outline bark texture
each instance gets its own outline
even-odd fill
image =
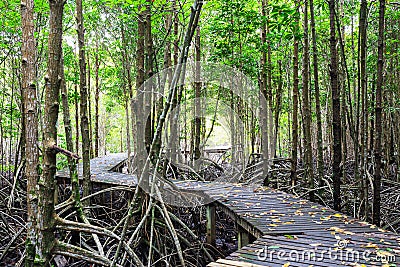
[[[25,159],[26,161],[25,174],[27,181],[27,215],[28,213],[27,226],[26,251],[27,251],[26,266],[33,266],[35,257],[36,235],[36,218],[38,210],[37,185],[39,177],[38,171],[39,167],[38,132],[37,98],[35,65],[36,55],[36,41],[34,35],[34,0],[21,1],[22,37],[22,45],[21,49],[22,55],[22,65],[21,65],[23,108],[24,115]]]
[[[330,69],[330,73],[332,104],[332,110],[333,116],[332,120],[333,140],[333,187],[334,209],[339,211],[341,208],[341,204],[340,191],[342,172],[341,167],[342,157],[341,118],[340,114],[341,114],[340,92],[338,84],[338,78],[337,47],[337,42],[335,26],[335,0],[329,0],[330,20],[330,50],[331,56]]]
[[[382,169],[381,171],[382,165],[382,95],[384,83],[384,58],[385,42],[384,44],[385,36],[385,8],[386,0],[379,0],[379,24],[378,47],[377,77],[376,91],[375,96],[376,97],[375,102],[375,132],[376,130],[374,151],[375,163],[373,199],[373,223],[380,226],[380,212],[381,198],[380,193],[381,189]]]
[[[84,197],[89,195],[91,190],[90,173],[90,146],[89,133],[88,110],[88,103],[87,105],[88,96],[86,80],[86,70],[85,51],[85,47],[83,13],[82,0],[76,0],[76,17],[78,32],[79,61],[80,77],[80,113],[81,123],[82,147],[83,169],[83,195]]]

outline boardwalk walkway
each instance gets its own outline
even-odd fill
[[[215,241],[212,236],[215,231],[215,207],[217,206],[234,219],[239,227],[239,249],[228,257],[208,265],[212,267],[227,267],[242,266],[246,267],[271,266],[376,266],[400,266],[400,236],[377,228],[373,225],[360,221],[322,206],[267,187],[249,186],[222,183],[217,187],[215,183],[199,182],[180,182],[175,184],[181,188],[196,187],[215,201],[208,205],[207,212],[211,221],[207,230],[210,243]],[[92,160],[92,180],[98,183],[132,186],[136,185],[136,176],[112,172],[113,167],[119,167],[125,158],[125,154],[114,154],[109,156]],[[58,173],[59,178],[65,178],[67,173]]]

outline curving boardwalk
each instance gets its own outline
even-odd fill
[[[220,259],[207,265],[211,267],[218,267],[299,266],[394,266],[400,266],[400,236],[325,207],[277,190],[265,187],[251,186],[245,186],[240,184],[180,181],[175,183],[176,187],[187,190],[191,188],[200,191],[210,199],[207,210],[207,216],[209,221],[207,225],[207,240],[211,243],[215,242],[215,207],[217,206],[234,219],[238,226],[239,232],[239,245],[240,249],[224,259]],[[126,154],[112,154],[104,157],[93,159],[91,163],[93,182],[100,184],[134,186],[138,183],[135,176],[112,171],[121,167],[123,162],[126,158]],[[57,174],[58,179],[68,179],[68,172],[61,172]]]

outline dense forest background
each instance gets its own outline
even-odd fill
[[[34,213],[28,204],[36,199],[29,194],[40,176],[52,186],[39,184],[42,197],[52,197],[57,187],[54,181],[55,171],[69,167],[72,175],[76,174],[75,159],[83,157],[83,193],[79,191],[78,180],[71,190],[75,196],[89,196],[89,159],[115,152],[129,152],[128,171],[140,177],[146,171],[147,163],[142,151],[147,151],[153,164],[164,152],[172,163],[170,151],[183,151],[182,163],[192,167],[193,172],[199,172],[195,161],[203,157],[207,147],[222,146],[231,148],[224,162],[211,162],[219,168],[227,168],[232,173],[245,173],[255,164],[264,170],[258,178],[262,183],[332,207],[395,232],[399,231],[400,143],[400,68],[400,3],[393,1],[348,0],[212,1],[194,3],[177,0],[152,1],[118,0],[34,0],[5,0],[0,3],[1,30],[0,35],[0,125],[2,221],[5,225],[10,214],[19,214],[12,220],[13,230],[0,230],[11,239]],[[193,78],[191,82],[178,87],[171,74],[180,72],[177,65],[202,61],[205,66],[224,65],[248,78],[252,85],[240,85],[244,95],[235,95],[227,88]],[[141,93],[145,82],[160,73],[164,75],[150,90],[151,94]],[[79,211],[81,223],[95,215]],[[261,101],[250,103],[242,100],[250,95]],[[43,214],[56,212],[51,202]],[[90,204],[78,199],[77,210]],[[45,261],[53,246],[43,248]],[[192,63],[193,75],[200,71],[200,66]],[[1,260],[10,249],[5,242]],[[172,109],[164,123],[162,115]],[[170,93],[171,99],[156,97]],[[127,253],[137,262],[133,252],[127,249]],[[128,204],[122,211],[133,211]],[[142,112],[150,115],[141,121]],[[126,233],[125,227],[121,231],[122,240]],[[99,242],[92,232],[94,245]]]

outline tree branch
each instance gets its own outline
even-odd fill
[[[57,153],[61,153],[68,157],[78,160],[82,158],[80,157],[78,157],[80,156],[72,152],[57,146],[57,145],[54,144],[52,147],[53,150]]]

